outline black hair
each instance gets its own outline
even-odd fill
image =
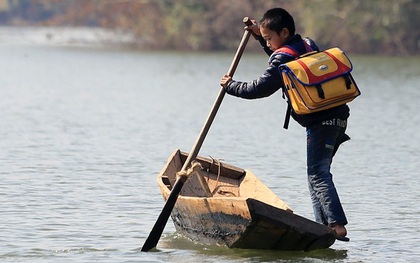
[[[275,32],[280,33],[283,28],[287,28],[289,31],[290,35],[294,35],[295,33],[295,25],[293,17],[284,9],[282,8],[274,8],[267,11],[266,12],[263,16],[263,17],[260,21],[260,26],[268,29]]]

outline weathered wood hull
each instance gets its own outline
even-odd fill
[[[219,162],[208,158],[196,157],[198,161],[204,169],[190,176],[182,189],[171,215],[177,232],[195,241],[206,244],[216,244],[236,248],[285,250],[292,251],[303,250],[305,251],[330,247],[335,241],[335,233],[330,228],[294,214],[290,208],[276,195],[250,172],[224,163],[221,166]],[[171,188],[176,180],[176,174],[182,167],[188,154],[176,150],[158,176],[158,184],[165,200],[169,197]],[[204,189],[199,177],[204,178],[205,183],[211,191],[211,197]]]

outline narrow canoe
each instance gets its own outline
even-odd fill
[[[295,214],[288,205],[284,202],[265,185],[251,172],[213,159],[198,156],[196,160],[201,166],[197,172],[192,173],[184,185],[172,211],[171,216],[177,232],[193,241],[205,244],[215,244],[232,248],[284,250],[291,251],[306,251],[330,247],[336,240],[335,232],[328,227]],[[162,194],[166,201],[176,180],[176,173],[181,170],[188,154],[177,149],[168,159],[166,164],[158,176],[157,181]]]

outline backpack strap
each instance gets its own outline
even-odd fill
[[[276,53],[279,53],[290,57],[294,59],[300,58],[299,57],[304,54],[301,54],[291,46],[289,45],[285,45],[276,50]],[[287,104],[287,108],[285,116],[283,128],[288,129],[289,124],[290,120],[290,116],[292,112],[292,107],[289,100],[288,100]],[[306,52],[304,53],[312,52],[315,50],[304,40],[303,42],[305,47]],[[285,88],[283,82],[283,99],[285,96],[285,92],[286,94]]]
[[[325,99],[325,94],[322,88],[321,84],[317,84],[316,87],[319,98],[324,99]]]
[[[288,45],[286,45],[276,50],[276,53],[278,53],[291,57],[295,59],[295,58],[299,57],[300,54],[294,49],[290,46]]]
[[[287,130],[289,125],[291,112],[292,112],[292,107],[290,103],[288,101],[287,106],[287,107],[284,123],[283,128]]]
[[[296,59],[298,56],[299,58],[299,53],[290,46],[286,45],[277,50],[276,53],[278,53],[294,58],[292,59]],[[287,130],[289,125],[291,112],[292,112],[292,107],[289,101],[287,101],[287,108],[284,120],[284,123],[283,128]],[[284,86],[284,82],[283,85],[283,98],[287,97],[285,96],[286,92]]]
[[[347,90],[348,89],[350,89],[352,84],[352,80],[351,80],[349,75],[347,74],[343,76],[345,80]]]
[[[307,53],[315,51],[305,40],[303,42],[306,52],[302,54],[299,53],[296,49],[289,45],[285,45],[276,50],[276,53],[278,53],[291,57],[295,59]]]
[[[294,59],[298,58],[299,57],[299,53],[289,45],[286,45],[276,50],[276,53],[279,53],[290,57]],[[287,130],[289,125],[291,112],[292,112],[292,107],[289,100],[288,102],[287,100],[287,108],[284,120],[284,123],[283,128]],[[283,85],[283,98],[287,97],[285,96],[286,92],[284,86],[284,82]]]

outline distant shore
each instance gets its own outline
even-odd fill
[[[80,27],[22,27],[0,26],[0,44],[29,44],[52,45],[62,45],[85,46],[128,46],[133,44],[136,42],[136,38],[131,34],[102,28]]]

